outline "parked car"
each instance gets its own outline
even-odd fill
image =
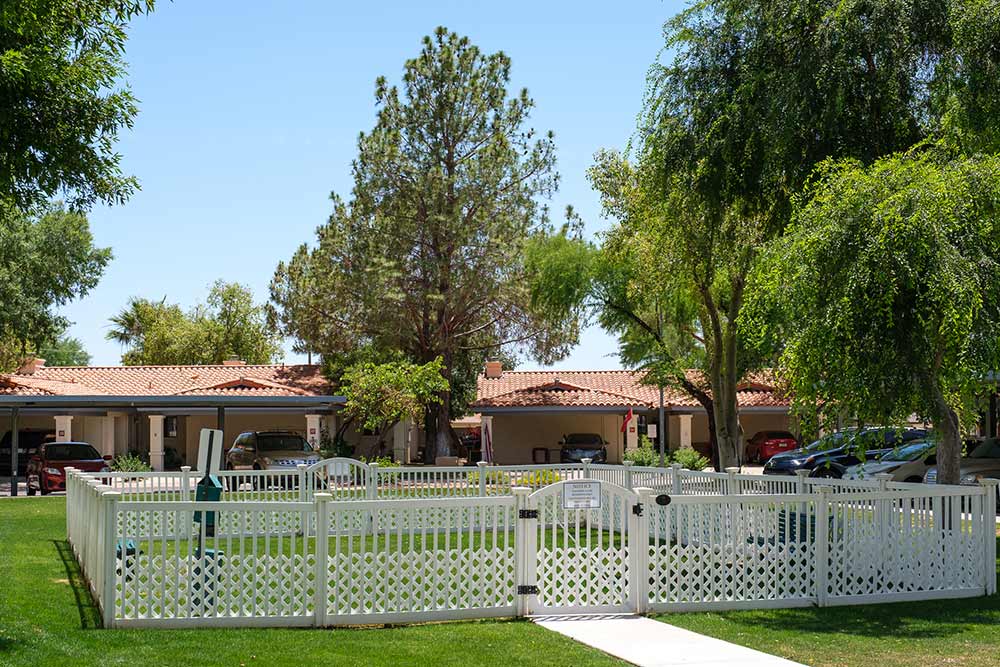
[[[914,441],[926,439],[929,433],[923,428],[872,427],[859,430],[843,431],[827,435],[804,448],[775,455],[765,463],[763,473],[791,475],[801,469],[810,470],[810,477],[841,478],[848,467],[866,460],[875,459],[892,450]]]
[[[798,440],[792,433],[785,431],[759,431],[747,442],[746,453],[747,460],[757,462],[766,461],[776,454],[796,449],[801,445]]]
[[[926,471],[936,463],[935,457],[936,443],[928,440],[917,440],[881,455],[880,459],[868,461],[851,466],[844,472],[843,479],[860,479],[871,480],[879,473],[887,473],[892,475],[892,481],[913,483],[922,482]]]
[[[565,436],[559,441],[560,448],[560,460],[564,463],[579,463],[585,458],[589,458],[595,463],[603,463],[607,461],[606,443],[601,435],[592,433],[572,433]]]
[[[29,459],[36,454],[41,446],[46,442],[55,440],[55,431],[31,429],[18,429],[18,476],[25,476]],[[0,441],[0,476],[11,476],[11,454],[12,432],[8,431]]]
[[[240,434],[226,454],[224,467],[228,470],[276,470],[295,469],[298,464],[310,464],[318,462],[321,457],[304,437],[296,433],[281,431],[253,431]]]
[[[110,472],[109,462],[112,456],[103,456],[92,446],[85,442],[47,442],[41,446],[29,460],[26,471],[28,495],[35,495],[36,491],[44,495],[56,491],[65,491],[65,467],[73,467],[85,472]]]
[[[1000,439],[994,438],[988,438],[970,451],[968,455],[960,460],[960,484],[967,485],[977,485],[981,479],[986,478],[1000,479]],[[932,467],[925,473],[924,482],[934,484],[937,480],[937,467]],[[1000,489],[998,489],[998,497],[1000,497]]]

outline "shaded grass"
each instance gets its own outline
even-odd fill
[[[966,667],[994,667],[1000,664],[1000,595],[989,597],[858,606],[657,615],[657,619],[683,628],[818,667],[848,667],[876,665],[886,667],[945,664]]]
[[[0,666],[72,664],[76,667],[95,665],[255,665],[296,666],[312,664],[337,665],[435,665],[463,667],[467,665],[559,665],[584,667],[625,664],[526,621],[467,622],[386,628],[314,630],[308,629],[95,630],[96,611],[65,539],[64,498],[52,497],[0,501],[0,585]]]

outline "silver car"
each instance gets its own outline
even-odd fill
[[[915,441],[888,452],[877,459],[850,466],[845,472],[842,478],[850,480],[873,480],[877,474],[887,473],[892,475],[891,481],[900,482],[918,483],[923,481],[925,474],[931,466],[935,465],[934,455],[937,443],[926,441]]]
[[[990,438],[981,443],[970,452],[967,457],[963,457],[960,461],[960,484],[967,485],[978,485],[980,480],[984,478],[1000,479],[1000,439]],[[928,470],[924,478],[925,483],[937,483],[937,468],[933,467]],[[997,494],[1000,496],[1000,489]]]
[[[230,470],[294,470],[298,464],[312,464],[320,461],[320,456],[305,438],[295,433],[279,431],[256,431],[241,433],[236,439],[233,446],[226,454],[226,468]]]

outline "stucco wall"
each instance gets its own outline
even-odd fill
[[[560,414],[498,414],[493,417],[493,442],[495,462],[499,464],[532,464],[532,450],[536,447],[544,447],[551,450],[559,450],[559,440],[567,433],[599,433],[609,444],[607,448],[609,461],[616,463],[621,461],[624,435],[620,432],[622,415],[607,414],[581,412]],[[551,462],[558,462],[558,451],[551,451]]]

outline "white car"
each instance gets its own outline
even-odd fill
[[[891,481],[898,482],[922,482],[925,474],[936,462],[934,456],[936,443],[922,440],[910,443],[886,453],[878,459],[864,462],[850,467],[844,472],[843,479],[857,479],[871,480],[875,479],[875,475],[881,473],[888,473],[892,475]]]

